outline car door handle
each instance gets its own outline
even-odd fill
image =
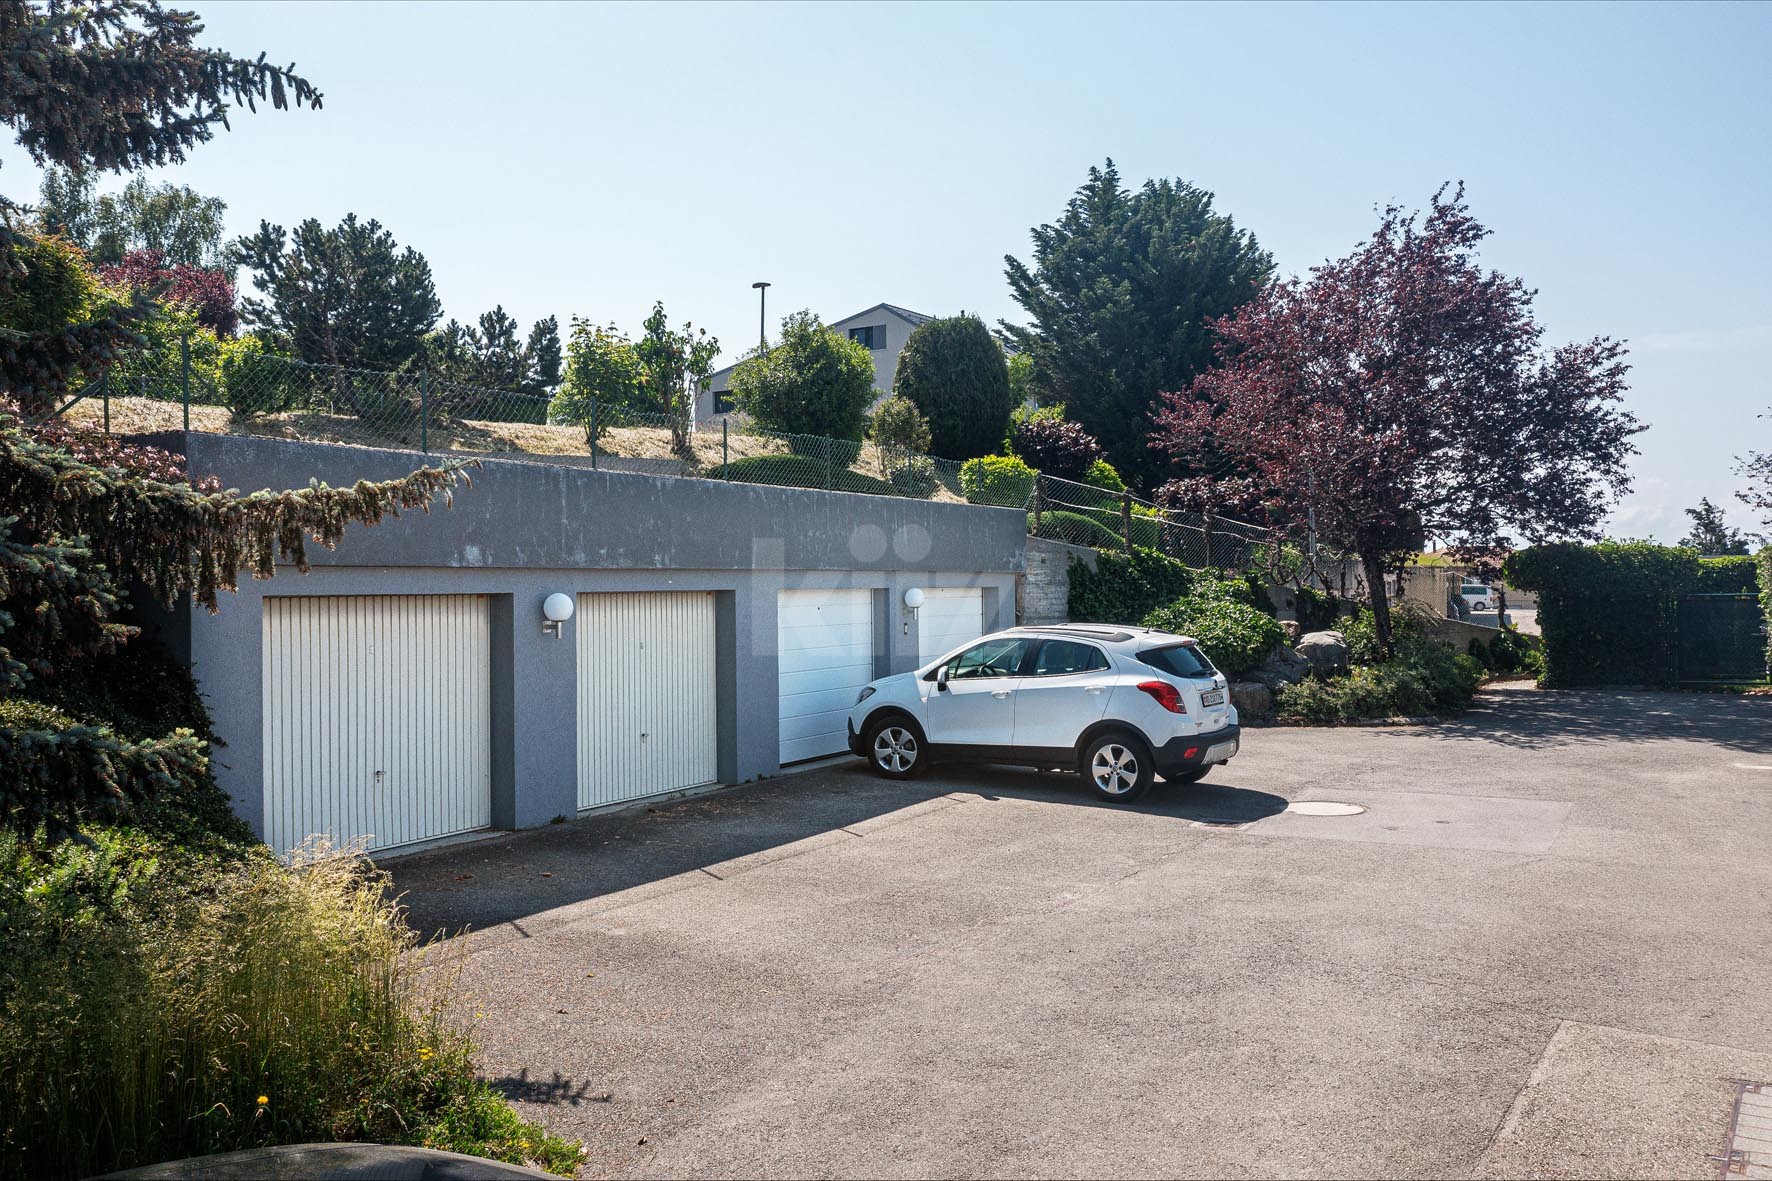
[[[991,692],[992,697],[998,699],[1005,699],[1009,697],[1011,692],[1010,690],[995,690]]]
[[[1085,692],[1093,694],[1100,694],[1103,690],[1103,686],[1085,686]]]

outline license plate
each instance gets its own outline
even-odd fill
[[[1216,744],[1208,748],[1202,762],[1209,764],[1227,760],[1236,754],[1239,748],[1238,740],[1232,740]]]
[[[1221,705],[1225,699],[1225,691],[1221,689],[1214,689],[1203,692],[1201,696],[1202,705],[1206,707]]]

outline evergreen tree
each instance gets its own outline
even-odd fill
[[[262,297],[247,298],[240,303],[243,320],[309,363],[391,371],[413,358],[442,313],[427,260],[411,247],[400,248],[393,235],[373,219],[363,222],[352,212],[331,230],[310,217],[288,234],[283,228],[263,221],[258,232],[235,243],[234,261],[249,270]]]
[[[1696,549],[1704,556],[1746,555],[1750,553],[1749,539],[1743,532],[1728,525],[1721,509],[1706,498],[1701,498],[1699,506],[1684,512],[1692,521],[1691,530],[1678,542],[1680,546]]]
[[[1093,168],[1057,222],[1033,229],[1033,266],[1005,257],[1011,292],[1032,321],[1027,326],[1002,325],[1006,333],[1031,360],[1031,374],[1039,404],[1064,403],[1070,416],[1101,441],[1115,467],[1135,484],[1149,485],[1165,468],[1145,443],[1159,393],[1188,389],[1193,378],[1213,362],[1211,319],[1229,314],[1256,295],[1273,271],[1272,260],[1251,235],[1212,208],[1212,194],[1179,180],[1149,181],[1137,192],[1124,189],[1111,159],[1102,169]]]
[[[0,0],[0,118],[36,164],[74,170],[119,172],[182,162],[191,148],[210,139],[235,105],[320,106],[321,94],[292,70],[197,45],[203,26],[192,13],[163,8],[156,0],[114,0],[82,5],[34,5],[22,0]],[[34,330],[0,322],[0,378],[29,410],[50,408],[76,376],[104,363],[133,336],[131,324],[153,312],[145,294],[132,304],[92,307],[77,321]],[[18,287],[31,283],[33,240],[21,204],[0,194],[0,310],[19,305]]]
[[[1004,351],[978,316],[963,315],[927,321],[913,330],[899,356],[894,381],[894,393],[910,400],[930,422],[930,449],[940,457],[963,460],[991,453],[1003,442],[1013,404],[1013,394]]]

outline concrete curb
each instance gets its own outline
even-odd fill
[[[262,1148],[166,1162],[106,1175],[98,1181],[372,1181],[513,1181],[550,1178],[554,1175],[535,1169],[457,1153],[406,1146],[356,1143],[312,1143]]]

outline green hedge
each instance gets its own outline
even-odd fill
[[[1072,621],[1127,624],[1143,618],[1151,611],[1189,594],[1201,577],[1200,573],[1153,550],[1135,548],[1132,554],[1100,553],[1093,570],[1082,560],[1073,560],[1069,572],[1069,611]]]
[[[1732,594],[1741,593],[1757,593],[1760,588],[1756,558],[1744,555],[1699,558],[1696,583],[1692,589],[1698,593]]]
[[[1768,647],[1768,662],[1772,664],[1772,546],[1767,546],[1759,551],[1756,558],[1760,602],[1763,610]]]
[[[1036,529],[1034,515],[1030,513],[1028,519],[1029,532],[1036,536],[1101,549],[1119,548],[1123,544],[1119,536],[1105,527],[1097,520],[1083,514],[1066,510],[1053,510],[1042,513]]]
[[[894,484],[855,472],[846,467],[837,467],[820,459],[795,455],[765,455],[737,460],[710,468],[705,475],[712,479],[814,489],[823,489],[890,496],[903,496],[902,492]]]
[[[1554,542],[1514,553],[1503,566],[1506,584],[1537,593],[1538,620],[1544,643],[1544,672],[1540,682],[1550,688],[1598,684],[1672,686],[1677,676],[1675,595],[1697,588],[1702,570],[1696,551],[1637,542],[1590,545]]]

